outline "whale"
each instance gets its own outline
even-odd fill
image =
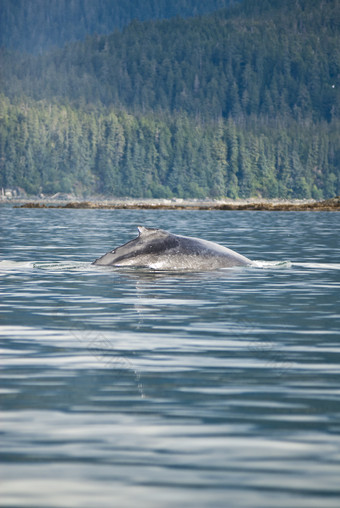
[[[252,265],[252,261],[246,257],[228,248],[216,243],[199,238],[177,235],[161,229],[138,226],[138,237],[108,252],[94,261],[93,265],[116,267],[128,267],[145,268],[153,270],[180,271],[204,271],[217,269]]]

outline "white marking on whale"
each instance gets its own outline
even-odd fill
[[[228,267],[239,266],[248,266],[253,264],[252,261],[232,250],[210,241],[204,240],[198,238],[176,235],[160,229],[138,227],[139,235],[138,237],[98,258],[93,264],[103,266],[126,267],[139,267],[148,268],[156,270],[187,270],[192,271],[211,270]]]

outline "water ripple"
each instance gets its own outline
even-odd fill
[[[236,212],[65,210],[26,210],[1,208],[0,329],[2,436],[2,505],[19,507],[110,506],[129,507],[215,507],[236,506],[244,508],[338,507],[340,460],[340,375],[339,248],[336,214]],[[254,267],[205,273],[162,273],[153,271],[100,269],[90,263],[100,254],[130,239],[137,223],[216,241],[259,261]]]

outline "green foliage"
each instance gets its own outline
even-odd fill
[[[25,55],[4,48],[0,50],[1,88],[4,94],[0,99],[0,187],[20,186],[32,193],[66,191],[137,197],[220,197],[317,198],[330,197],[340,193],[340,77],[340,3],[336,0],[245,0],[215,14],[189,19],[176,18],[164,21],[133,22],[121,32],[91,37],[39,56]],[[193,0],[183,0],[182,5],[190,6]],[[80,0],[73,0],[70,5],[75,9]]]
[[[340,193],[339,180],[335,166],[335,154],[340,154],[339,120],[301,130],[295,121],[291,122],[286,131],[272,125],[258,136],[255,120],[251,128],[239,127],[233,119],[202,124],[183,113],[158,120],[151,116],[135,116],[122,112],[89,112],[64,106],[32,101],[12,103],[5,96],[0,96],[0,187],[22,187],[29,193],[75,192],[81,194],[102,193],[106,195],[119,196],[170,198],[174,196],[189,198],[220,197],[245,198],[253,196],[273,197],[327,197]]]
[[[0,0],[0,45],[34,53],[41,53],[47,49],[57,46],[62,47],[66,42],[84,39],[89,34],[107,34],[117,29],[121,29],[134,19],[143,20],[163,18],[196,16],[228,6],[232,0],[210,0],[206,3],[199,0],[93,0]]]
[[[293,117],[296,121],[339,118],[340,96],[340,25],[334,21],[340,17],[340,3],[336,0],[310,2],[306,0],[281,2],[278,6],[275,1],[253,0],[232,9],[227,9],[212,15],[190,19],[177,18],[158,22],[132,22],[122,33],[116,32],[110,35],[88,37],[85,42],[71,43],[62,48],[38,57],[2,52],[3,92],[12,97],[22,94],[38,99],[55,100],[66,99],[79,106],[87,104],[121,107],[135,113],[163,110],[176,112],[180,110],[202,118],[232,117],[239,121],[252,115],[267,117]],[[273,3],[271,8],[264,7]]]

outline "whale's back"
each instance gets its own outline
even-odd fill
[[[175,235],[163,230],[143,227],[138,227],[139,233],[138,237],[119,247],[97,259],[93,264],[105,266],[127,266],[144,267],[161,270],[209,270],[226,267],[235,266],[245,266],[251,264],[250,260],[234,251],[218,244],[197,238]]]

